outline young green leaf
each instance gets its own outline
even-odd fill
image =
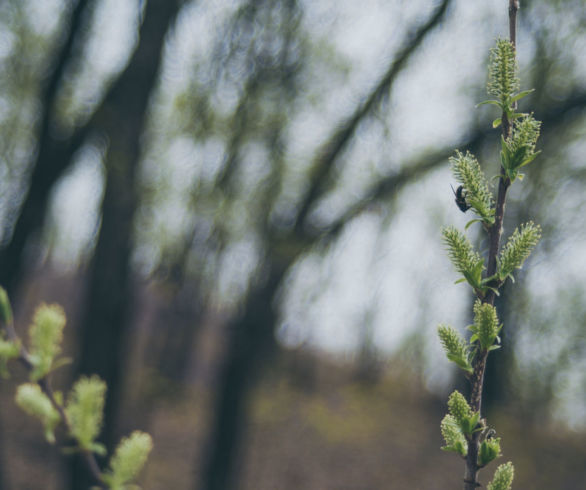
[[[486,465],[501,455],[500,438],[493,438],[482,441],[480,447],[478,457],[478,465],[482,467]]]
[[[20,354],[20,350],[21,348],[20,343],[6,340],[0,335],[0,374],[3,378],[7,378],[9,375],[7,368],[7,363],[12,359],[17,358]]]
[[[511,102],[514,103],[523,98],[531,93],[535,91],[535,89],[531,89],[523,91],[522,91],[517,94],[511,98]]]
[[[470,435],[478,429],[478,424],[480,416],[478,412],[473,412],[465,398],[461,393],[456,390],[450,396],[448,400],[448,406],[449,412],[457,422],[464,435]]]
[[[525,114],[513,123],[513,129],[511,137],[506,139],[501,138],[501,162],[507,176],[512,183],[517,178],[519,169],[533,161],[539,153],[535,151],[535,146],[540,132],[541,122],[534,119],[531,114]]]
[[[484,105],[495,105],[499,107],[501,107],[501,102],[497,100],[486,100],[476,104],[476,108],[477,107]]]

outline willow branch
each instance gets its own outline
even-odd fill
[[[36,381],[41,390],[47,397],[50,401],[52,405],[58,413],[66,429],[67,433],[72,433],[72,427],[63,404],[56,399],[55,394],[51,386],[49,377],[46,376]],[[7,336],[10,341],[14,343],[20,344],[20,352],[18,358],[19,361],[29,372],[33,370],[33,363],[31,362],[30,355],[20,340],[16,332],[12,321],[7,321],[4,326]],[[82,458],[89,471],[101,488],[107,488],[104,481],[102,472],[93,453],[84,449],[82,452]]]
[[[500,242],[505,209],[507,191],[511,183],[510,179],[506,175],[505,169],[501,167],[495,213],[495,221],[488,231],[489,237],[489,248],[486,277],[491,277],[497,272],[497,257],[500,247]],[[488,354],[488,350],[482,349],[478,346],[479,351],[474,362],[474,370],[470,380],[471,384],[470,406],[473,411],[481,413],[483,384]],[[475,432],[469,441],[464,480],[464,490],[474,490],[479,487],[478,476],[479,467],[478,460],[481,432]],[[516,43],[516,15],[519,7],[518,0],[509,0],[509,21],[510,40],[514,47]],[[504,110],[502,116],[502,132],[503,138],[508,139],[512,132],[512,122]],[[485,296],[480,298],[484,302],[494,306],[495,291],[490,288]]]

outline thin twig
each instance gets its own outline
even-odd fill
[[[510,41],[516,49],[516,16],[519,9],[519,0],[509,0],[509,25]]]

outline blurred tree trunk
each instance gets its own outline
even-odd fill
[[[2,490],[10,488],[9,479],[7,468],[8,466],[6,463],[6,451],[4,448],[4,440],[0,438],[0,490]],[[4,434],[4,425],[1,416],[0,419],[0,434]],[[3,390],[1,390],[0,393],[4,396]]]
[[[204,490],[228,490],[236,486],[235,469],[239,445],[247,419],[246,405],[249,392],[259,374],[260,368],[266,363],[276,346],[274,332],[277,317],[276,294],[286,273],[304,251],[320,242],[330,232],[337,234],[354,215],[346,215],[329,230],[316,233],[314,228],[308,224],[310,213],[316,204],[327,192],[336,172],[335,165],[354,137],[361,122],[374,114],[388,95],[396,79],[426,37],[440,22],[445,16],[450,0],[443,0],[426,21],[415,26],[407,35],[403,46],[389,64],[388,69],[344,121],[337,125],[315,159],[306,191],[302,198],[292,224],[272,227],[268,226],[263,230],[267,252],[261,267],[265,280],[252,287],[242,308],[242,313],[229,324],[229,339],[224,365],[219,377],[219,386],[207,459],[204,463],[201,483]],[[236,158],[228,158],[219,185],[224,188],[238,162]],[[257,83],[252,76],[248,84],[248,92],[260,93],[259,83],[263,81],[262,74],[257,74]],[[265,209],[265,223],[269,223],[273,196],[270,192]],[[408,181],[399,179],[396,189],[391,187],[391,195]],[[290,11],[297,9],[296,1],[285,2]],[[246,109],[236,113],[246,123]],[[242,144],[237,133],[234,147]],[[247,21],[260,23],[252,14]],[[377,188],[376,192],[385,193],[388,189]],[[253,8],[250,13],[258,14]],[[235,149],[231,154],[238,155]]]
[[[360,325],[358,344],[356,365],[354,374],[357,381],[365,385],[374,385],[379,382],[382,375],[382,364],[380,360],[380,356],[375,342],[374,329],[374,309],[370,306],[365,313],[364,318]]]
[[[267,260],[265,267],[265,280],[250,292],[241,316],[233,320],[229,325],[229,343],[225,360],[220,377],[221,382],[213,411],[215,418],[210,445],[207,449],[208,458],[204,466],[202,486],[197,481],[195,488],[202,488],[206,490],[227,490],[234,486],[236,455],[247,420],[247,393],[259,375],[261,367],[268,361],[275,350],[276,345],[273,331],[276,319],[275,302],[276,292],[287,267],[278,267]]]
[[[0,283],[7,291],[10,297],[14,299],[20,283],[24,275],[27,247],[30,238],[37,234],[42,227],[51,189],[71,161],[75,148],[70,146],[68,142],[58,141],[50,129],[53,121],[55,100],[66,66],[75,53],[75,42],[80,36],[83,25],[89,21],[89,16],[95,4],[95,0],[79,0],[64,23],[61,43],[56,50],[52,70],[48,75],[41,89],[37,155],[33,164],[28,189],[19,211],[15,210],[17,217],[14,222],[7,225],[13,228],[3,236],[10,236],[9,242],[0,250]],[[10,487],[4,462],[3,442],[0,438],[0,490]]]
[[[52,130],[54,119],[54,109],[56,97],[66,67],[76,53],[75,41],[80,37],[83,26],[89,21],[88,16],[94,9],[95,0],[79,0],[66,24],[64,39],[55,58],[52,71],[47,78],[40,96],[40,118],[37,156],[32,165],[30,180],[26,194],[19,211],[14,210],[18,215],[11,233],[4,234],[11,237],[9,242],[0,252],[0,282],[12,297],[16,291],[19,283],[22,278],[27,260],[26,254],[30,239],[39,233],[45,220],[48,200],[53,186],[71,164],[74,153],[85,138],[85,130],[78,131],[71,138],[65,139],[56,138]]]
[[[156,322],[158,326],[149,339],[146,358],[153,361],[153,366],[160,375],[173,382],[176,387],[184,385],[188,377],[188,370],[193,358],[194,344],[202,317],[203,309],[201,295],[201,285],[198,278],[185,278],[183,271],[179,272],[180,277],[175,277],[166,281],[162,286],[167,290],[164,296],[166,302],[156,314]],[[188,266],[183,262],[183,268]]]
[[[116,425],[116,415],[121,399],[127,327],[132,304],[130,265],[134,213],[137,205],[136,173],[140,157],[140,139],[146,119],[149,100],[159,70],[165,36],[182,3],[178,0],[149,0],[146,7],[144,20],[140,33],[140,42],[128,66],[104,101],[97,114],[97,122],[107,135],[109,144],[106,159],[106,178],[100,231],[90,270],[90,277],[84,310],[81,316],[81,345],[78,370],[81,374],[97,374],[108,384],[108,394],[105,412],[103,440],[110,450],[114,444],[117,436]],[[73,467],[71,489],[87,488],[91,482],[78,462]]]
[[[204,309],[204,300],[202,296],[202,284],[203,278],[201,272],[193,273],[189,272],[189,261],[198,230],[197,223],[194,222],[177,247],[168,252],[154,275],[160,277],[159,283],[163,292],[164,304],[157,310],[155,322],[158,326],[150,336],[145,351],[145,358],[149,360],[148,365],[165,378],[174,382],[178,388],[186,382],[189,368],[193,356],[195,339],[200,330],[199,328]],[[197,215],[197,206],[194,206],[193,215]]]

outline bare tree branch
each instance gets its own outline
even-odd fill
[[[83,24],[83,16],[88,11],[93,0],[79,0],[72,12],[69,21],[70,26],[65,40],[56,56],[55,66],[48,79],[41,96],[41,102],[42,110],[40,118],[39,137],[37,158],[34,164],[26,197],[21,207],[20,213],[14,227],[10,241],[6,247],[0,251],[0,280],[5,286],[9,293],[13,292],[16,282],[22,273],[24,249],[28,238],[39,229],[42,225],[50,190],[55,182],[69,164],[70,158],[63,158],[62,143],[57,142],[51,134],[51,125],[56,96],[66,67],[72,56],[75,41],[78,37]],[[70,156],[74,151],[67,151]]]
[[[295,227],[298,233],[304,227],[307,216],[311,208],[323,193],[335,161],[350,141],[355,133],[360,122],[374,111],[389,92],[398,75],[406,65],[412,55],[419,47],[428,34],[440,23],[446,12],[451,0],[443,0],[440,5],[426,22],[407,34],[403,47],[391,64],[386,72],[363,103],[359,105],[348,119],[339,125],[339,127],[329,139],[317,157],[310,178],[309,190],[303,200],[296,220]]]
[[[374,203],[390,199],[407,184],[412,182],[443,164],[454,152],[454,146],[439,149],[430,155],[423,156],[403,165],[401,170],[385,177],[372,184],[362,197],[356,201],[338,218],[324,229],[305,230],[302,236],[312,244],[320,240],[330,241],[336,238],[348,222],[366,210]],[[544,110],[535,113],[543,123],[542,137],[571,123],[577,118],[583,116],[586,110],[586,91],[575,93],[562,102]],[[483,145],[488,138],[494,137],[495,131],[491,129],[484,129],[485,125],[476,128],[456,147],[473,151]]]

